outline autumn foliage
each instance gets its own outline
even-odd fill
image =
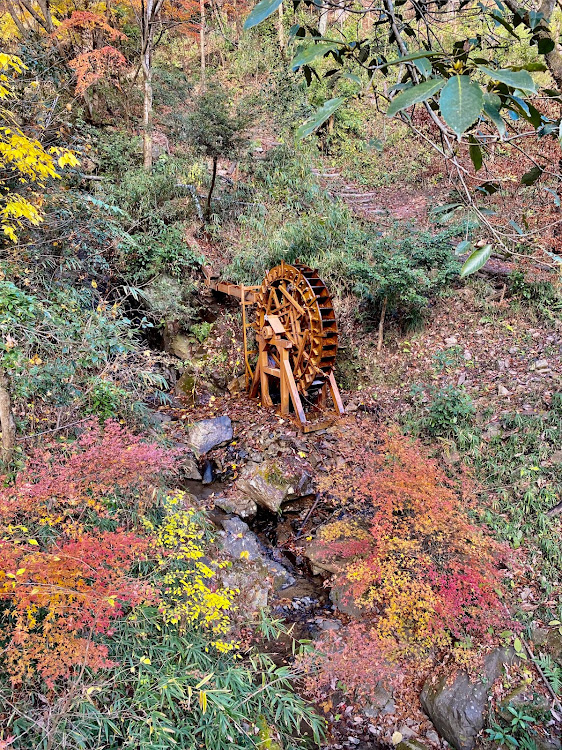
[[[127,529],[131,517],[151,505],[158,474],[173,467],[178,454],[145,442],[115,422],[107,422],[104,429],[93,420],[86,427],[79,439],[71,444],[59,442],[32,454],[25,469],[11,486],[0,491],[0,634],[3,667],[15,684],[24,683],[38,673],[51,688],[57,679],[69,677],[77,667],[96,669],[110,666],[107,648],[100,636],[110,635],[113,620],[141,601],[153,600],[155,596],[148,584],[131,573],[133,565],[155,553],[153,541],[142,531]],[[119,509],[119,496],[126,512]]]
[[[492,540],[468,519],[459,492],[420,444],[393,431],[387,431],[369,446],[347,446],[350,460],[332,473],[324,488],[338,504],[361,508],[364,523],[342,521],[325,526],[319,533],[325,557],[337,563],[339,570],[332,582],[343,593],[342,598],[355,603],[363,614],[362,622],[352,627],[337,648],[330,648],[331,655],[324,666],[328,673],[364,689],[365,664],[361,664],[361,654],[369,654],[372,669],[377,661],[381,672],[392,673],[392,662],[412,659],[420,661],[442,649],[491,640],[507,623],[501,599],[501,567],[506,558],[506,549]]]

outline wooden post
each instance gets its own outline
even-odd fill
[[[337,386],[333,372],[331,372],[328,379],[328,384],[337,413],[341,416],[346,413],[345,411],[339,390]]]
[[[272,407],[273,403],[269,393],[269,383],[268,376],[265,370],[268,366],[268,350],[264,340],[260,335],[259,340],[259,353],[260,375],[261,398],[262,404],[267,407]]]
[[[289,387],[286,375],[286,369],[290,367],[289,362],[289,350],[286,348],[280,348],[280,383],[281,399],[280,414],[283,416],[289,416],[289,400],[290,396],[289,391]]]

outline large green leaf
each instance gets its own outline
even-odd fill
[[[391,102],[386,115],[390,117],[400,111],[416,103],[425,101],[435,94],[443,87],[445,83],[443,79],[432,78],[422,83],[405,90],[395,97]]]
[[[536,86],[530,74],[525,70],[516,71],[507,69],[494,70],[484,66],[480,65],[478,67],[480,71],[493,80],[500,82],[517,89],[534,93],[536,92]]]
[[[293,71],[304,65],[309,65],[317,59],[326,55],[329,51],[336,50],[337,46],[334,44],[320,44],[312,44],[300,50],[291,62],[291,67]]]
[[[338,97],[327,101],[317,110],[313,117],[308,120],[299,127],[296,132],[296,138],[299,140],[304,138],[311,134],[333,114],[344,101],[343,97]]]
[[[441,113],[445,121],[459,137],[478,119],[483,106],[483,93],[478,83],[474,82],[466,75],[458,75],[450,78],[440,94],[440,105]]]
[[[495,125],[501,137],[505,136],[506,130],[506,125],[500,113],[500,110],[502,105],[500,97],[492,93],[484,93],[484,99],[483,110],[486,115]]]
[[[460,277],[462,278],[475,272],[482,268],[489,259],[492,251],[492,245],[488,244],[477,249],[470,255],[461,268]]]
[[[261,0],[258,3],[250,13],[244,24],[244,29],[249,29],[259,24],[275,12],[282,3],[283,0]]]

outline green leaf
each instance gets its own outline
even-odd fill
[[[282,3],[283,0],[261,0],[258,3],[250,13],[245,22],[243,28],[246,30],[258,25],[275,12]]]
[[[422,57],[424,58],[417,59],[414,63],[416,67],[425,78],[429,78],[432,72],[432,65],[427,57]]]
[[[492,245],[488,244],[480,247],[472,253],[462,266],[460,273],[461,278],[465,277],[477,271],[484,266],[491,256],[492,249]]]
[[[540,166],[535,166],[532,168],[521,177],[521,183],[525,185],[529,186],[535,183],[539,179],[542,174],[543,170]]]
[[[514,641],[514,648],[516,652],[520,652],[523,650],[523,646],[521,641],[519,638],[515,638]],[[509,706],[508,709],[509,710],[511,709],[513,714],[513,710],[511,706]]]
[[[483,106],[483,94],[479,84],[473,81],[466,75],[457,76],[450,78],[440,94],[440,107],[443,118],[459,138],[478,118]]]
[[[493,80],[500,82],[517,89],[534,93],[536,92],[536,86],[530,74],[525,70],[516,71],[507,69],[495,70],[479,65],[478,68],[487,76]]]
[[[303,139],[304,138],[311,134],[331,116],[339,107],[343,103],[344,99],[343,97],[338,97],[327,101],[317,110],[314,116],[301,125],[296,131],[295,136],[297,140]]]
[[[485,114],[493,123],[496,127],[501,137],[503,138],[506,132],[506,128],[505,123],[500,113],[501,105],[501,98],[495,94],[486,92],[484,95],[484,100],[483,109]]]
[[[468,240],[463,240],[456,246],[454,252],[455,256],[463,255],[467,252],[473,248],[472,243]]]
[[[540,55],[546,55],[552,51],[555,47],[555,41],[547,37],[543,37],[538,40],[538,51]]]
[[[294,71],[304,65],[308,65],[317,59],[325,56],[328,52],[337,50],[337,46],[334,44],[312,44],[300,50],[291,62],[291,69]]]
[[[476,172],[482,167],[483,159],[482,150],[480,146],[474,137],[470,136],[469,154],[474,167]]]
[[[412,87],[402,92],[393,99],[390,104],[387,113],[387,117],[392,117],[398,112],[416,103],[425,101],[435,94],[443,87],[445,83],[443,79],[437,79],[433,78],[418,85]]]

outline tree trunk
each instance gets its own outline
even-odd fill
[[[201,87],[203,90],[205,86],[206,70],[206,59],[205,36],[206,17],[205,16],[205,0],[200,0],[200,55],[201,77]]]
[[[388,297],[385,297],[383,301],[378,331],[377,354],[380,354],[382,349],[383,343],[384,325],[387,306],[388,301]]]
[[[150,170],[152,166],[152,117],[153,99],[152,76],[152,59],[154,40],[154,27],[163,4],[164,0],[141,0],[141,15],[140,19],[141,31],[141,66],[143,74],[144,91],[143,112],[143,162],[145,170]]]
[[[0,451],[0,459],[3,469],[8,469],[12,459],[15,448],[16,428],[9,387],[9,379],[4,369],[0,366],[0,425],[2,433],[2,437]]]
[[[211,200],[213,191],[215,186],[217,169],[218,157],[213,157],[212,177],[206,205],[205,216],[206,220],[210,219],[211,207]]]
[[[322,4],[319,7],[319,15],[318,30],[321,35],[324,36],[326,35],[329,11],[329,7]]]
[[[284,28],[283,17],[283,3],[281,3],[278,8],[278,38],[279,46],[280,50],[284,50],[285,44]]]
[[[153,96],[152,81],[152,70],[151,65],[150,54],[149,52],[143,56],[143,71],[144,91],[143,114],[143,161],[144,167],[148,172],[152,167],[152,116]]]

